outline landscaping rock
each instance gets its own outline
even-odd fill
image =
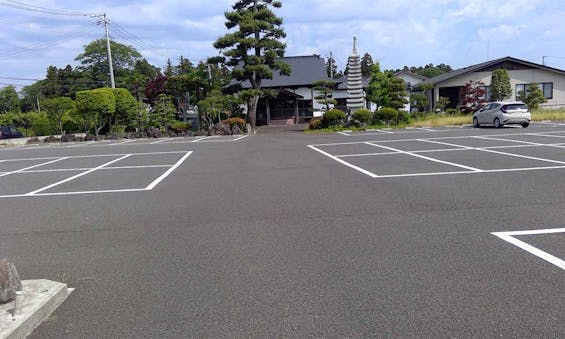
[[[147,137],[152,138],[161,138],[162,136],[162,134],[159,128],[154,127],[150,127],[147,132]]]
[[[56,143],[61,141],[62,140],[52,135],[50,136],[49,136],[44,139],[44,143]]]
[[[94,141],[96,139],[95,135],[91,134],[87,134],[84,139],[86,141]]]
[[[41,140],[37,137],[33,137],[29,139],[28,139],[26,143],[27,145],[32,144],[37,144],[41,143]]]
[[[16,268],[14,264],[10,262],[6,259],[0,259],[0,303],[5,303],[14,300],[16,295],[16,291],[22,290],[22,284]]]
[[[75,142],[80,141],[80,138],[76,136],[73,134],[66,134],[61,136],[61,141],[62,143],[69,142]]]

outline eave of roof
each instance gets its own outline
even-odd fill
[[[436,85],[443,82],[465,74],[474,72],[487,67],[503,62],[508,61],[526,65],[527,66],[545,70],[558,73],[565,76],[565,71],[555,68],[550,67],[519,59],[508,56],[501,58],[458,69],[451,72],[439,75],[430,79],[424,81],[418,84],[417,87],[424,85]]]

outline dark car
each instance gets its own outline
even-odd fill
[[[0,126],[0,139],[20,138],[24,136],[23,135],[16,127],[12,126]]]

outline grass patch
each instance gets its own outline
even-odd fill
[[[537,109],[539,110],[534,110],[532,113],[532,121],[542,121],[546,120],[555,121],[561,121],[565,120],[565,109]]]
[[[422,127],[427,126],[434,127],[438,127],[450,125],[459,125],[470,124],[472,121],[472,115],[452,115],[454,116],[436,115],[434,114],[432,115],[425,116],[419,119],[411,121],[407,126],[414,127]]]
[[[369,129],[395,128],[416,127],[443,127],[451,125],[470,125],[472,122],[472,114],[464,115],[438,115],[431,113],[421,117],[411,119],[410,123],[397,125],[385,126],[381,125],[377,126],[373,125],[359,128],[350,127],[346,128],[342,127],[323,129],[307,130],[306,133],[314,133],[335,132],[347,130],[357,131],[361,131]],[[565,121],[565,108],[561,109],[539,109],[532,112],[532,121]]]

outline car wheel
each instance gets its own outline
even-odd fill
[[[529,123],[523,123],[520,125],[524,128],[527,128],[529,125]]]
[[[477,117],[473,118],[473,127],[477,128],[481,126],[480,125],[477,118],[475,118]]]
[[[494,121],[494,127],[497,128],[501,128],[503,126],[500,121],[499,118],[495,118]]]

